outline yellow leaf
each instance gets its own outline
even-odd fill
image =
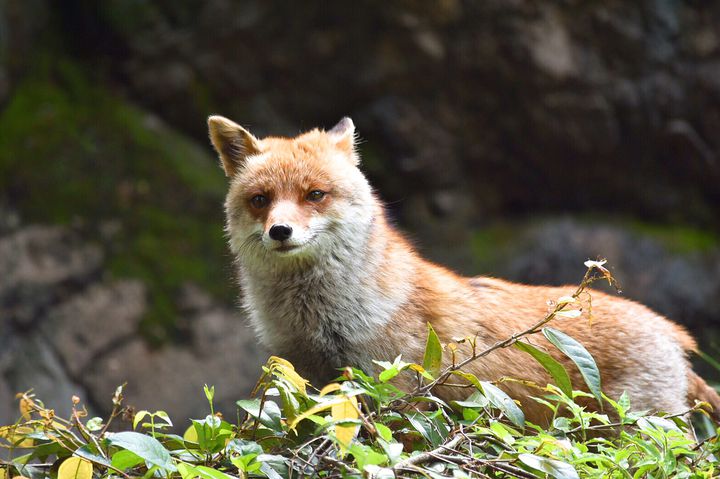
[[[331,411],[333,420],[338,421],[349,419],[357,419],[359,415],[357,404],[357,397],[343,397],[345,400],[332,406]],[[334,425],[335,435],[339,442],[341,454],[344,454],[358,431],[359,425],[352,424],[347,426],[343,425]]]
[[[197,431],[194,426],[195,425],[190,425],[186,430],[183,435],[184,440],[189,442],[198,443],[198,438]]]
[[[32,428],[25,426],[17,426],[14,425],[10,426],[6,426],[0,427],[0,437],[4,438],[9,442],[20,448],[28,448],[34,445],[33,439],[24,438],[24,436],[33,432]]]
[[[93,468],[92,463],[84,459],[77,457],[70,457],[61,464],[59,468],[57,478],[60,479],[92,479]]]
[[[268,365],[271,371],[283,378],[287,380],[297,388],[302,394],[306,394],[306,386],[308,381],[301,377],[295,370],[293,365],[289,361],[275,356],[271,356],[268,361]]]
[[[289,424],[289,429],[294,430],[297,424],[304,419],[321,411],[329,409],[335,405],[347,401],[347,397],[343,396],[338,396],[334,398],[325,402],[320,403],[307,410],[292,420]]]
[[[24,396],[20,398],[19,405],[20,412],[22,416],[26,421],[31,419],[32,406],[34,405],[33,401]]]
[[[0,479],[5,479],[6,477],[6,466],[0,466]]]
[[[339,383],[331,383],[322,388],[319,395],[323,396],[331,392],[338,391],[341,387]]]
[[[63,430],[67,430],[67,427],[63,424],[57,421],[53,421],[52,423],[52,427],[55,429]]]
[[[434,378],[421,366],[417,364],[411,364],[407,367],[410,367],[408,368],[417,372],[427,379],[432,381]]]
[[[276,356],[269,356],[271,357],[267,360],[269,365],[278,364],[283,365],[288,367],[294,369],[294,367],[291,362],[288,361],[283,358]]]

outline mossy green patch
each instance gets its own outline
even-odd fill
[[[518,228],[509,223],[500,222],[488,226],[482,229],[474,231],[470,241],[477,273],[487,273],[494,271],[500,259],[505,257],[515,243],[513,241],[518,238]]]
[[[690,226],[680,225],[654,224],[634,221],[627,224],[630,230],[640,234],[648,236],[657,240],[663,244],[670,252],[681,253],[704,252],[720,247],[720,238],[717,233],[705,230],[698,229]]]
[[[109,246],[109,266],[114,275],[144,278],[150,290],[152,308],[148,321],[171,331],[175,315],[174,298],[183,282],[194,281],[218,296],[229,298],[232,293],[229,281],[230,274],[222,230],[222,203],[226,186],[222,171],[210,153],[162,124],[159,120],[128,103],[122,97],[94,84],[87,73],[69,61],[55,60],[42,66],[13,92],[12,98],[0,118],[0,201],[18,209],[26,222],[68,223],[77,220],[92,227],[113,219],[120,225],[120,231]]]

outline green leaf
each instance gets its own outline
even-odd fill
[[[530,454],[519,454],[518,459],[524,464],[532,468],[543,472],[557,479],[579,479],[579,475],[573,466],[567,463]]]
[[[113,454],[111,462],[112,466],[122,471],[132,468],[144,462],[143,458],[132,452],[128,450],[122,449]]]
[[[189,464],[180,462],[177,468],[183,479],[194,479],[198,477],[202,479],[237,479],[236,477],[206,466]]]
[[[133,424],[133,429],[136,429],[138,424],[139,424],[144,417],[150,414],[149,411],[145,410],[141,410],[136,413],[134,417]]]
[[[503,412],[513,424],[519,427],[524,427],[525,418],[523,413],[514,401],[503,391],[494,385],[485,381],[481,381],[483,392],[492,405]]]
[[[493,406],[502,411],[512,423],[519,427],[523,427],[525,420],[524,414],[512,398],[510,398],[506,393],[496,386],[491,383],[485,381],[481,381],[481,385],[483,389],[484,394]]]
[[[160,410],[162,411],[157,411],[153,414],[165,421],[168,425],[173,426],[173,424],[167,412]]]
[[[215,387],[213,386],[208,387],[208,386],[209,385],[205,384],[203,389],[206,397],[209,403],[212,404],[214,397],[215,391]]]
[[[287,459],[280,455],[262,454],[257,456],[256,460],[261,463],[260,471],[264,473],[269,479],[281,479],[288,476],[289,473],[287,465]]]
[[[375,423],[375,427],[377,431],[379,436],[384,440],[388,442],[392,441],[393,439],[392,431],[390,428],[383,424],[379,423]]]
[[[452,403],[464,408],[484,408],[489,405],[489,401],[487,397],[483,395],[480,391],[474,391],[468,398],[463,401],[453,401]],[[478,387],[483,387],[478,381]]]
[[[160,442],[152,437],[144,435],[139,433],[127,431],[118,433],[108,433],[107,437],[111,445],[123,449],[130,451],[142,458],[148,463],[158,467],[166,471],[175,471],[176,468],[168,451],[164,448]]]
[[[193,467],[200,477],[204,479],[237,479],[236,477],[222,472],[218,470],[205,466],[201,465],[197,465]]]
[[[390,380],[399,374],[400,371],[395,366],[391,365],[390,366],[389,368],[384,370],[380,373],[378,377],[379,381],[384,382],[386,382]]]
[[[109,460],[102,456],[93,452],[88,445],[86,445],[79,448],[74,451],[73,455],[87,460],[107,467],[111,464]]]
[[[628,411],[631,407],[630,398],[626,391],[623,391],[623,392],[618,400],[618,407],[621,408],[621,409],[623,413]]]
[[[578,368],[591,393],[593,394],[600,404],[602,404],[601,381],[600,373],[594,359],[584,346],[568,335],[558,330],[551,328],[544,328],[542,331],[545,337],[562,352],[572,360]]]
[[[515,439],[513,436],[506,428],[501,422],[493,421],[490,425],[490,429],[495,433],[498,438],[511,447],[515,443]]]
[[[552,377],[555,383],[566,396],[572,399],[572,385],[570,377],[564,367],[550,355],[540,350],[528,343],[522,342],[514,343],[516,348],[529,354],[537,361],[541,364]]]
[[[428,330],[428,334],[424,356],[422,365],[425,370],[434,377],[438,377],[440,373],[442,365],[442,347],[438,337],[430,323],[427,324]]]
[[[258,455],[263,453],[263,449],[260,445],[253,441],[249,441],[241,439],[233,439],[227,444],[226,449],[242,456],[253,454]]]
[[[101,430],[103,426],[103,422],[102,418],[98,417],[93,417],[86,422],[86,427],[89,431],[94,432]]]
[[[437,420],[437,414],[442,412],[438,411],[432,414],[424,414],[419,412],[413,413],[409,413],[405,415],[414,429],[422,435],[424,439],[428,441],[433,447],[438,447],[445,439],[448,433],[447,425],[443,421]]]
[[[239,400],[235,403],[251,416],[259,419],[259,420],[263,425],[276,431],[282,431],[282,418],[280,410],[277,404],[271,401],[265,400],[261,414],[260,409],[261,399],[246,400]]]
[[[377,452],[368,446],[357,443],[352,443],[349,449],[350,454],[355,458],[358,468],[362,470],[368,465],[382,465],[388,463],[388,457],[385,455]]]

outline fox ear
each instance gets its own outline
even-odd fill
[[[356,165],[360,161],[355,150],[356,137],[355,132],[355,127],[353,121],[348,117],[344,117],[331,129],[327,133],[333,140],[338,148],[348,153]]]
[[[239,125],[228,119],[221,116],[210,116],[208,119],[208,126],[210,139],[215,149],[219,154],[226,176],[230,177],[234,176],[245,161],[247,157],[261,152],[260,141],[250,133]]]

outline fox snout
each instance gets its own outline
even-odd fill
[[[292,236],[293,229],[291,225],[285,224],[273,224],[270,228],[268,232],[269,237],[276,241],[284,241],[288,239]]]

